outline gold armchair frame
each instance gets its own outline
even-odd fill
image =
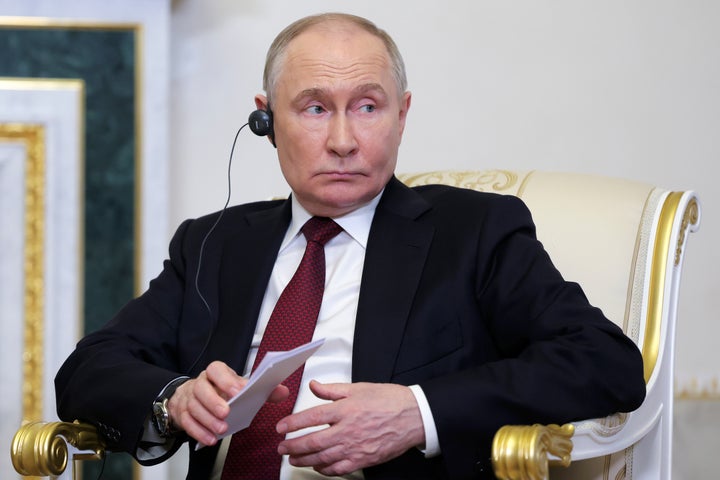
[[[105,444],[94,425],[77,421],[73,423],[65,422],[30,422],[22,426],[15,435],[11,447],[11,454],[13,465],[16,471],[22,475],[35,476],[60,476],[65,470],[69,461],[98,459],[102,459],[105,454]]]
[[[618,255],[620,269],[626,269],[626,288],[593,271],[583,279],[582,262],[575,258],[558,265],[562,272],[571,271],[570,277],[579,279],[594,304],[612,313],[627,335],[638,343],[643,355],[648,394],[644,404],[635,412],[563,425],[504,426],[495,435],[492,448],[492,463],[496,477],[505,480],[543,480],[549,478],[549,466],[566,466],[623,452],[621,472],[632,471],[634,454],[658,457],[653,462],[641,462],[644,469],[652,469],[649,478],[670,479],[674,334],[681,269],[688,233],[698,230],[700,219],[699,200],[693,191],[673,192],[645,184],[592,175],[530,171],[485,170],[481,171],[441,171],[397,176],[410,186],[437,183],[519,196],[528,204],[538,228],[538,235],[555,261],[570,249],[584,247],[572,235],[577,223],[590,219],[604,241],[618,236],[612,230],[613,216],[620,210],[629,219],[630,231],[624,244],[632,243],[631,252]],[[69,461],[103,458],[106,447],[94,426],[77,422],[34,422],[20,427],[13,440],[11,454],[14,467],[22,475],[61,475]],[[575,478],[608,478],[607,473],[597,476],[591,466],[587,473],[575,474]],[[607,220],[609,226],[594,225],[598,218]],[[603,282],[614,285],[610,292],[603,292]],[[650,455],[659,448],[663,455]]]

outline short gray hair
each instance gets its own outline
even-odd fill
[[[267,53],[263,78],[263,87],[269,100],[274,91],[286,50],[290,42],[302,33],[317,25],[333,22],[345,22],[356,26],[380,39],[385,46],[389,56],[399,96],[407,90],[407,77],[403,59],[396,44],[387,32],[379,28],[372,22],[362,17],[343,13],[324,13],[305,17],[294,22],[279,33],[272,43]]]

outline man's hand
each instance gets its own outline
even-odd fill
[[[214,361],[196,378],[181,384],[168,401],[168,409],[174,428],[184,430],[189,436],[206,445],[214,445],[216,441],[216,435],[221,435],[227,431],[228,426],[225,420],[230,412],[228,401],[243,389],[248,380],[238,375],[235,371],[223,362]],[[284,400],[289,394],[287,387],[279,385],[273,391],[267,401],[276,402]]]
[[[408,387],[390,384],[355,383],[351,384],[323,384],[312,380],[309,387],[318,398],[332,401],[331,403],[311,408],[286,417],[278,422],[278,433],[286,434],[308,427],[330,425],[324,429],[281,442],[278,451],[282,454],[288,454],[291,464],[297,466],[310,466],[322,474],[332,476],[343,475],[370,466],[385,462],[400,455],[412,447],[424,445],[425,439],[421,415],[414,396]]]

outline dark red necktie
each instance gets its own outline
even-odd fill
[[[343,229],[328,217],[312,217],[301,229],[307,240],[306,250],[296,272],[278,299],[262,338],[252,370],[256,368],[260,361],[268,351],[286,351],[311,341],[322,301],[325,281],[325,266],[324,245]],[[303,371],[302,366],[283,382],[290,390],[290,397],[281,403],[265,403],[248,428],[236,433],[232,437],[222,472],[221,480],[270,480],[279,478],[281,457],[277,452],[277,447],[284,437],[276,432],[276,426],[279,420],[291,413],[296,400]]]

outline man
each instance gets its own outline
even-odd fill
[[[209,446],[191,452],[189,478],[232,478],[223,467],[256,448],[252,441],[237,454],[230,441],[216,442],[227,430],[228,399],[242,390],[268,327],[276,303],[297,267],[306,243],[303,225],[312,216],[332,218],[343,230],[323,247],[327,262],[324,294],[313,338],[326,338],[325,344],[306,364],[293,412],[275,421],[260,434],[281,436],[273,450],[282,455],[281,478],[311,478],[310,473],[353,478],[472,478],[487,474],[491,437],[501,425],[511,423],[559,423],[636,409],[645,397],[641,358],[634,344],[587,301],[578,285],[564,281],[536,239],[530,214],[519,199],[439,186],[408,189],[392,176],[411,100],[400,55],[390,37],[366,20],[340,13],[305,18],[284,29],[269,50],[264,79],[265,94],[256,96],[257,108],[273,113],[272,141],[292,194],[289,200],[252,203],[182,224],[170,244],[170,259],[144,295],[128,304],[106,327],[82,340],[56,378],[60,418],[91,420],[118,447],[148,464],[166,459],[186,438]],[[174,432],[149,424],[151,407],[161,399]],[[290,390],[280,384],[268,399],[280,406]],[[295,323],[282,327],[294,332]]]

